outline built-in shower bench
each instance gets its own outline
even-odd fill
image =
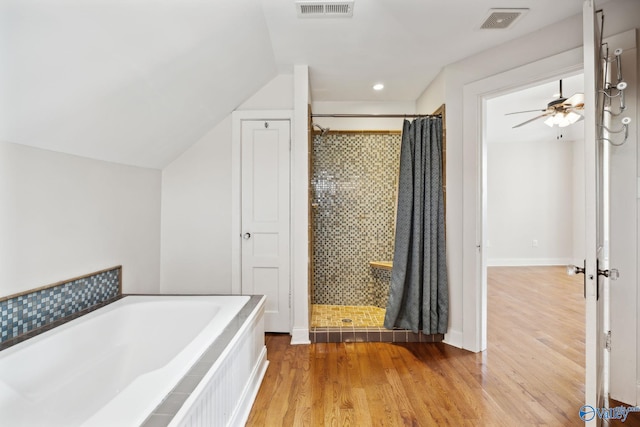
[[[369,264],[371,267],[380,269],[385,270],[392,270],[393,261],[370,261]]]

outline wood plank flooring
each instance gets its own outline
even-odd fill
[[[577,414],[584,397],[584,303],[581,277],[568,277],[562,267],[489,268],[488,305],[488,350],[476,354],[440,343],[320,343],[309,345],[289,346],[289,335],[267,334],[266,341],[270,364],[248,420],[247,426],[573,426],[584,425]]]

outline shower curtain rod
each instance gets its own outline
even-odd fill
[[[371,118],[410,118],[433,117],[441,117],[441,114],[318,114],[312,113],[311,116],[313,118]]]

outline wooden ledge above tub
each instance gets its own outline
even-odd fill
[[[371,267],[386,270],[392,270],[392,261],[370,261],[369,263]]]

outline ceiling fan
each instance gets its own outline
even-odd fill
[[[539,119],[546,117],[548,118],[543,122],[550,127],[557,125],[560,127],[565,127],[575,123],[584,117],[578,112],[584,109],[584,94],[577,93],[568,98],[563,98],[562,85],[562,80],[559,80],[559,87],[560,91],[559,98],[548,103],[546,108],[541,110],[530,110],[508,113],[505,115],[509,115],[532,112],[541,112],[542,114],[512,127],[517,128]]]

